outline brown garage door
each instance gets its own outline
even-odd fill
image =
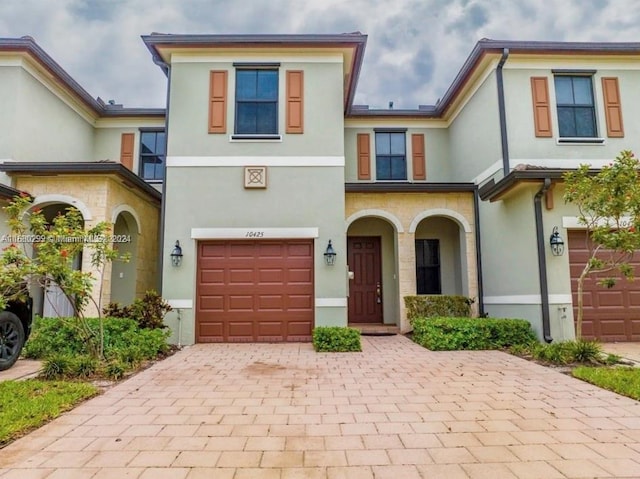
[[[200,242],[198,248],[196,326],[196,342],[259,342],[282,341],[310,341],[314,315],[313,259],[313,240],[235,241]]]
[[[597,284],[597,279],[610,276],[605,274],[599,275],[589,275],[584,281],[584,313],[582,333],[585,338],[593,338],[605,341],[640,341],[640,278],[635,281],[629,281],[621,277],[612,289]],[[588,240],[584,230],[569,231],[568,238],[569,255],[574,312],[574,317],[577,317],[577,280],[585,265],[589,256],[587,245]],[[636,278],[640,272],[639,262],[640,254],[635,255]]]

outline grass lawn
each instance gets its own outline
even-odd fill
[[[602,388],[610,390],[622,395],[630,397],[640,401],[640,368],[624,368],[620,367],[612,368],[579,366],[572,371],[572,375]]]
[[[78,403],[97,394],[99,390],[91,384],[74,382],[27,380],[25,381],[8,381],[0,382],[0,447],[14,439],[40,426],[70,409]]]

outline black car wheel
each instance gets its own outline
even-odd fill
[[[8,311],[0,312],[0,371],[10,368],[17,360],[25,341],[25,333],[22,323],[16,315]]]

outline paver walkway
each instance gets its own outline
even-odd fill
[[[558,372],[500,352],[429,352],[401,336],[364,338],[363,353],[315,354],[310,344],[239,344],[199,345],[187,348],[0,451],[0,479],[61,478],[224,479],[297,478],[391,478],[395,479],[434,478],[552,478],[640,477],[640,403],[600,389]]]

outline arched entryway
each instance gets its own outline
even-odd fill
[[[120,255],[128,255],[130,261],[114,261],[111,265],[111,302],[116,302],[122,304],[128,304],[132,303],[136,295],[137,267],[137,250],[139,226],[136,219],[130,211],[120,211],[117,215],[113,223],[113,247],[117,249]]]
[[[432,215],[422,218],[415,226],[416,294],[469,295],[469,290],[466,271],[468,270],[466,248],[465,230],[456,220],[446,216]]]
[[[352,220],[347,231],[347,259],[349,271],[353,273],[349,281],[348,318],[350,324],[398,324],[399,318],[397,256],[397,233],[395,225],[400,223],[392,221],[385,217],[363,216]]]

